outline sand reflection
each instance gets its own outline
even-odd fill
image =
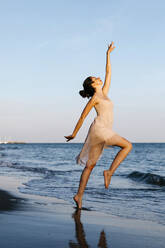
[[[72,241],[69,241],[69,247],[72,248],[89,248],[90,246],[90,244],[88,244],[82,222],[81,221],[81,210],[76,210],[73,214],[72,216],[75,222],[75,234],[77,241],[77,243]],[[102,248],[108,248],[106,240],[106,235],[103,229],[100,233],[100,237],[98,238],[98,242],[97,247]]]

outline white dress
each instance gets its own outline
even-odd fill
[[[95,93],[95,97],[99,98],[99,103],[95,105],[95,108],[97,115],[90,127],[82,149],[78,156],[76,158],[77,163],[85,166],[88,161],[88,165],[93,165],[97,162],[100,157],[102,153],[103,149],[111,145],[111,139],[116,133],[112,130],[113,122],[113,104],[111,100],[107,97],[105,96],[99,95]]]

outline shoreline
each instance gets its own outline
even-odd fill
[[[19,192],[18,188],[25,180],[0,175],[0,206],[2,206],[5,201],[5,208],[0,210],[1,223],[0,228],[2,248],[16,247],[20,247],[24,248],[36,245],[42,247],[74,247],[75,244],[80,245],[76,247],[123,247],[132,247],[134,244],[136,247],[164,247],[165,237],[164,238],[165,226],[148,221],[144,221],[131,219],[127,219],[94,211],[76,210],[73,205],[60,199],[49,197],[25,194]],[[102,246],[98,246],[100,241]]]

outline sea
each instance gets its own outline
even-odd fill
[[[131,152],[123,162],[119,166],[112,177],[111,183],[108,190],[104,188],[103,170],[108,169],[119,149],[117,146],[110,149],[105,149],[100,159],[92,172],[85,191],[83,199],[83,206],[90,211],[98,211],[125,218],[144,220],[148,220],[160,224],[165,225],[165,143],[133,143],[133,148]],[[45,196],[62,199],[70,203],[74,206],[73,197],[77,191],[79,184],[79,180],[84,167],[76,164],[75,158],[79,153],[83,145],[82,143],[28,143],[26,144],[0,144],[0,175],[15,177],[21,179],[23,183],[18,189],[21,193],[26,194]]]

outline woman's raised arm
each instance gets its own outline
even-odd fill
[[[108,49],[106,53],[106,66],[105,81],[102,89],[104,94],[107,95],[108,93],[111,81],[111,68],[110,57],[110,53],[114,50],[115,46],[114,47],[114,42],[112,42],[108,47]]]
[[[66,140],[67,142],[74,138],[81,127],[86,117],[92,108],[93,107],[94,107],[97,102],[95,98],[96,97],[92,97],[87,104],[82,113],[78,121],[72,134],[68,136],[63,136],[68,140]]]

